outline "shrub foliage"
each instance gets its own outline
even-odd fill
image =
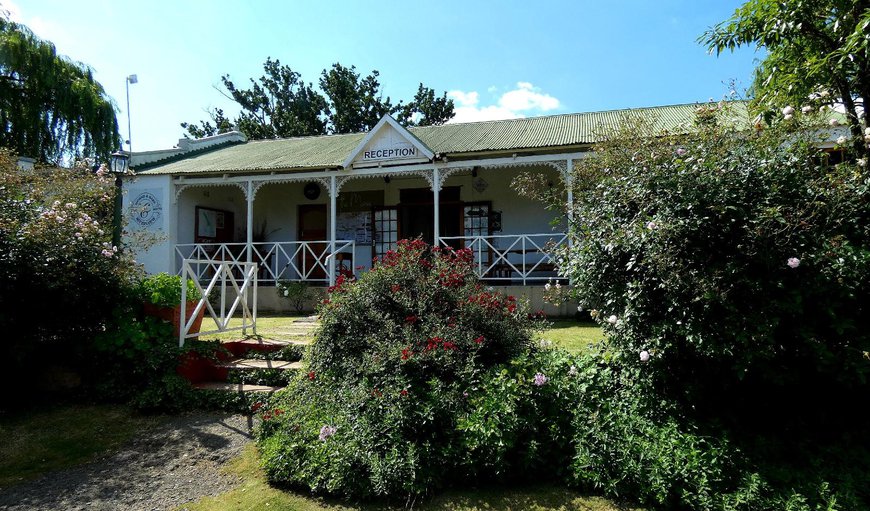
[[[135,282],[139,272],[131,259],[111,245],[111,223],[114,192],[111,180],[86,168],[39,168],[27,171],[18,169],[15,158],[3,151],[0,155],[0,252],[3,256],[0,272],[0,328],[5,334],[0,350],[5,360],[12,362],[13,371],[4,371],[3,376],[11,381],[21,377],[36,356],[45,357],[43,361],[57,361],[67,364],[80,358],[90,339],[102,331],[110,320],[116,304],[124,302]]]
[[[485,478],[505,478],[529,465],[546,466],[546,441],[532,431],[549,434],[544,426],[522,422],[534,415],[531,408],[509,427],[492,416],[511,417],[519,404],[504,403],[497,391],[499,377],[509,386],[501,371],[516,375],[509,362],[533,351],[532,335],[536,323],[526,304],[484,288],[472,275],[468,251],[436,250],[418,240],[404,241],[358,281],[341,276],[320,306],[321,328],[310,352],[309,371],[278,399],[264,424],[260,440],[269,479],[321,492],[353,497],[403,497],[423,494],[472,474]],[[489,454],[503,450],[531,452],[528,456],[489,458]],[[535,377],[524,368],[525,381],[510,385],[523,385],[530,393]]]
[[[703,125],[695,135],[676,137],[643,137],[632,131],[619,133],[602,146],[594,158],[585,159],[577,170],[572,245],[564,255],[563,271],[572,278],[581,301],[599,313],[615,355],[628,364],[639,365],[642,350],[652,355],[644,373],[654,377],[658,390],[698,408],[713,403],[720,412],[729,399],[766,401],[775,396],[788,408],[798,403],[785,397],[789,393],[799,399],[862,385],[870,368],[865,355],[870,348],[870,194],[867,168],[852,164],[828,165],[812,137],[817,127],[801,117],[764,130],[737,130],[714,122]],[[792,394],[798,387],[811,394]]]

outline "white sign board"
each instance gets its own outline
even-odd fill
[[[381,164],[386,162],[393,163],[412,163],[429,161],[424,154],[401,133],[389,125],[384,125],[373,138],[359,154],[354,162],[355,166],[364,166]]]
[[[138,230],[160,231],[163,227],[163,205],[161,199],[163,194],[163,190],[158,188],[149,188],[145,189],[134,189],[130,190],[130,205],[129,210],[131,227]]]

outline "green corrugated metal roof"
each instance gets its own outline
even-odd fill
[[[649,120],[656,132],[685,132],[693,128],[697,103],[623,110],[567,114],[507,120],[449,124],[438,126],[410,128],[410,132],[436,153],[447,155],[459,153],[481,153],[497,151],[528,152],[589,144],[600,141],[602,130],[618,125],[628,115],[635,115]],[[253,141],[226,146],[198,154],[186,155],[177,160],[164,163],[157,162],[140,173],[149,174],[252,173],[264,170],[298,170],[340,167],[345,159],[364,137],[364,133]],[[740,116],[746,115],[745,103],[734,102],[734,113]]]

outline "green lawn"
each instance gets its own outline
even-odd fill
[[[115,449],[133,436],[135,432],[154,420],[140,417],[125,407],[106,405],[48,405],[36,410],[18,414],[13,417],[0,417],[0,474],[0,487],[6,486],[35,477],[43,473],[87,462],[99,455]]]
[[[298,315],[287,315],[265,316],[258,315],[257,320],[257,334],[267,338],[281,338],[282,334],[286,333],[294,321],[306,316],[306,314],[300,314]],[[243,336],[241,329],[220,334],[214,334],[202,336],[201,340],[212,339],[228,340],[242,338]],[[202,331],[216,330],[213,320],[206,316],[203,320],[202,327]],[[230,327],[242,326],[241,318],[235,317],[230,320]],[[248,333],[250,336],[251,332],[249,329]]]
[[[594,323],[563,319],[551,321],[552,327],[537,336],[538,339],[551,341],[558,346],[575,353],[582,352],[592,343],[604,339],[601,329]],[[283,333],[287,332],[291,324],[304,315],[284,315],[280,316],[258,316],[257,321],[258,334],[268,338],[281,338]],[[226,340],[243,337],[241,331],[234,331],[222,334],[203,336],[202,339],[217,339]],[[203,330],[213,329],[214,324],[206,317],[203,322]],[[231,326],[241,325],[240,319],[234,318],[231,322]]]
[[[544,332],[538,335],[539,339],[552,341],[555,345],[559,346],[573,353],[578,353],[587,349],[589,345],[595,342],[601,341],[604,337],[600,327],[594,323],[586,322],[580,322],[573,320],[556,320],[552,322],[552,327]]]
[[[231,462],[226,469],[228,473],[239,478],[239,484],[235,489],[214,497],[206,497],[192,504],[183,505],[179,509],[194,511],[235,511],[272,509],[276,510],[309,511],[398,510],[407,509],[403,506],[365,505],[351,505],[329,500],[315,499],[296,493],[277,489],[269,486],[262,470],[259,466],[256,447],[252,444],[247,446],[242,455]],[[572,511],[628,511],[640,509],[621,506],[602,498],[584,496],[568,489],[550,486],[533,486],[525,488],[508,488],[501,487],[473,490],[444,492],[430,500],[414,503],[413,508],[423,511]]]

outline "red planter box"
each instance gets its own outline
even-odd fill
[[[169,307],[164,307],[158,306],[148,303],[144,303],[143,311],[145,315],[164,320],[173,324],[173,331],[176,336],[180,333],[180,322],[181,306]],[[200,330],[205,308],[204,306],[191,326],[189,334],[198,333]],[[196,301],[189,301],[186,307],[186,322],[189,320],[198,302]]]

